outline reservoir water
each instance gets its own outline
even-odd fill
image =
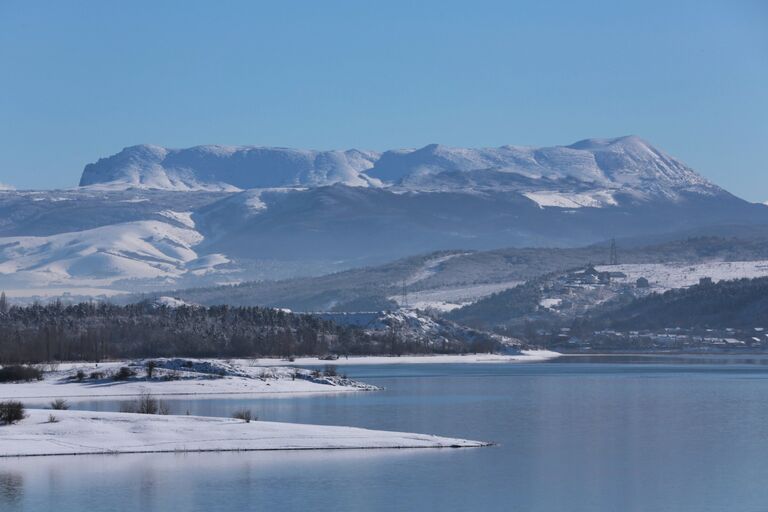
[[[0,511],[192,511],[287,510],[382,511],[428,510],[453,511],[768,511],[768,359],[761,357],[681,358],[669,357],[591,358],[573,357],[550,363],[359,366],[343,367],[349,376],[385,387],[385,391],[321,395],[295,398],[170,400],[172,413],[228,416],[237,408],[248,406],[263,420],[343,425],[436,434],[493,441],[498,445],[479,449],[216,453],[22,458],[0,460]],[[118,410],[119,402],[77,402],[81,409]]]

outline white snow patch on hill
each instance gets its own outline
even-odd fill
[[[635,282],[639,277],[644,277],[648,280],[652,287],[660,291],[690,286],[698,283],[700,278],[709,277],[715,282],[722,280],[763,277],[768,276],[768,260],[761,260],[757,261],[710,262],[698,264],[675,263],[653,264],[627,264],[595,267],[599,271],[621,272],[627,275],[626,279],[616,278],[616,282]]]
[[[192,304],[186,302],[180,299],[173,297],[166,296],[162,296],[157,298],[154,302],[156,305],[165,307],[176,308],[184,306],[191,306]]]
[[[562,300],[561,298],[543,298],[539,303],[541,307],[549,309],[555,308],[561,304]]]
[[[441,264],[451,259],[469,253],[455,253],[433,258],[428,260],[408,278],[406,279],[405,284],[408,285],[412,285],[428,278],[436,274]]]
[[[496,283],[455,286],[417,291],[407,293],[407,305],[403,303],[403,295],[393,295],[388,299],[397,302],[399,306],[425,310],[430,309],[441,311],[450,311],[475,302],[480,299],[501,291],[514,287],[522,283],[522,281],[505,281]]]
[[[551,191],[529,192],[522,194],[542,207],[573,208],[591,207],[589,208],[598,208],[606,206],[614,206],[618,204],[609,190],[600,190],[588,193],[575,193]]]

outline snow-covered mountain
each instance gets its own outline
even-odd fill
[[[677,198],[681,192],[715,193],[720,190],[678,160],[634,136],[611,139],[587,139],[571,145],[541,148],[513,146],[477,149],[448,147],[434,144],[418,149],[395,150],[378,153],[371,151],[322,151],[244,146],[200,146],[187,149],[170,149],[149,145],[133,146],[85,167],[80,185],[112,188],[137,188],[167,190],[234,190],[283,187],[313,187],[337,184],[359,187],[390,187],[405,191],[502,190],[521,192],[542,206],[569,207],[615,205],[614,194],[630,195],[640,199],[655,197]]]
[[[202,146],[186,149],[168,149],[156,146],[134,146],[85,167],[78,189],[51,191],[0,191],[0,288],[20,290],[85,286],[124,290],[163,289],[315,274],[382,262],[428,251],[533,246],[578,246],[612,237],[653,235],[709,226],[768,224],[768,207],[743,201],[703,178],[683,163],[635,136],[608,139],[587,139],[571,145],[545,148],[509,146],[475,149],[431,145],[418,149],[384,151],[323,151],[243,146]]]
[[[417,150],[386,152],[366,174],[411,190],[484,189],[523,191],[533,200],[544,206],[561,206],[556,199],[558,195],[567,198],[579,193],[593,194],[595,201],[588,206],[614,205],[613,194],[632,195],[639,199],[664,196],[673,199],[685,191],[712,193],[720,190],[678,160],[657,149],[638,137],[628,136],[611,139],[587,139],[571,145],[541,148],[513,146],[477,149],[453,148],[437,145],[430,145]],[[582,203],[576,200],[571,204],[566,200],[567,207],[576,207]]]
[[[373,181],[361,172],[369,168],[378,157],[377,153],[353,150],[347,151],[321,151],[243,146],[199,146],[187,149],[169,149],[152,145],[139,145],[126,148],[119,153],[86,166],[80,181],[80,186],[99,186],[112,189],[131,188],[183,191],[196,190],[223,190],[228,191],[257,188],[289,186],[319,186],[340,183],[352,186],[368,186]]]

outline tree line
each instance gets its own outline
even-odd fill
[[[66,305],[58,302],[20,306],[0,302],[0,364],[31,363],[80,360],[96,361],[110,359],[141,357],[281,357],[334,354],[344,355],[417,353],[430,351],[463,352],[473,348],[457,343],[432,347],[393,329],[373,331],[358,327],[341,325],[312,315],[291,313],[271,308],[219,306],[189,306],[171,307],[148,302],[125,305],[95,302]]]

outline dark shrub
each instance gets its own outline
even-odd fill
[[[251,420],[257,421],[259,419],[252,415],[252,411],[249,409],[243,408],[235,411],[232,415],[233,418],[238,419],[244,420],[246,423],[250,423]]]
[[[181,378],[180,374],[175,371],[171,371],[161,376],[162,381],[173,381],[180,380]]]
[[[85,376],[85,372],[82,370],[78,370],[75,375],[75,377],[78,382],[82,382],[84,380]]]
[[[113,375],[113,379],[117,381],[122,381],[127,380],[136,375],[135,371],[128,367],[122,367]]]
[[[95,371],[90,373],[89,378],[93,380],[100,380],[105,378],[105,374],[99,371]]]
[[[120,408],[120,412],[144,414],[148,414],[152,415],[156,414],[161,415],[165,415],[169,414],[169,410],[168,405],[164,402],[159,400],[149,393],[144,393],[134,401],[121,404]]]
[[[67,400],[59,398],[60,399],[55,399],[50,402],[50,405],[51,409],[58,410],[67,410],[71,407],[70,406]]]
[[[42,371],[36,368],[28,366],[12,365],[14,366],[6,366],[0,369],[0,382],[28,381],[37,380],[42,380]]]
[[[0,424],[4,424],[6,425],[15,423],[24,419],[25,417],[25,412],[23,404],[17,401],[5,401],[0,403]]]
[[[324,374],[326,376],[337,376],[337,367],[334,365],[325,365]]]

